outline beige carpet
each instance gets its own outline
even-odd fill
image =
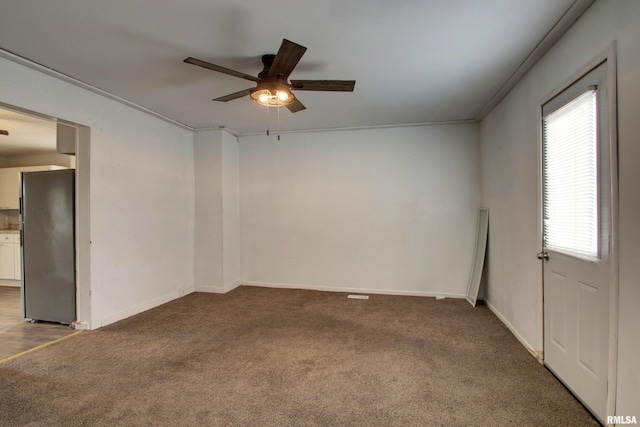
[[[497,426],[597,426],[590,415],[543,366],[538,363],[486,307],[473,308],[464,300],[372,295],[369,300],[353,300],[340,293],[241,287],[225,295],[193,294],[99,330],[82,333],[67,340],[0,365],[0,425],[5,426]]]

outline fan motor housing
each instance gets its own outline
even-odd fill
[[[269,72],[276,56],[277,55],[271,54],[266,54],[262,56],[262,62],[264,66],[263,70],[258,74],[258,78],[263,79],[268,78],[269,76]]]

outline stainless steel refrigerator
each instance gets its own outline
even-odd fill
[[[21,227],[23,316],[34,321],[45,321],[70,324],[76,320],[75,245],[75,169],[31,172],[22,172],[20,214]]]

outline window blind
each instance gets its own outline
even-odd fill
[[[543,117],[543,207],[544,211],[543,226],[544,241],[546,248],[583,257],[598,258],[598,183],[597,98],[596,90],[590,88],[561,107]]]

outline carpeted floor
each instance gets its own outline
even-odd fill
[[[597,426],[592,417],[544,367],[540,365],[486,307],[473,308],[463,300],[371,295],[370,300],[354,300],[341,293],[242,287],[224,295],[196,293],[96,331],[87,332],[0,365],[0,425],[5,426],[496,426]]]

